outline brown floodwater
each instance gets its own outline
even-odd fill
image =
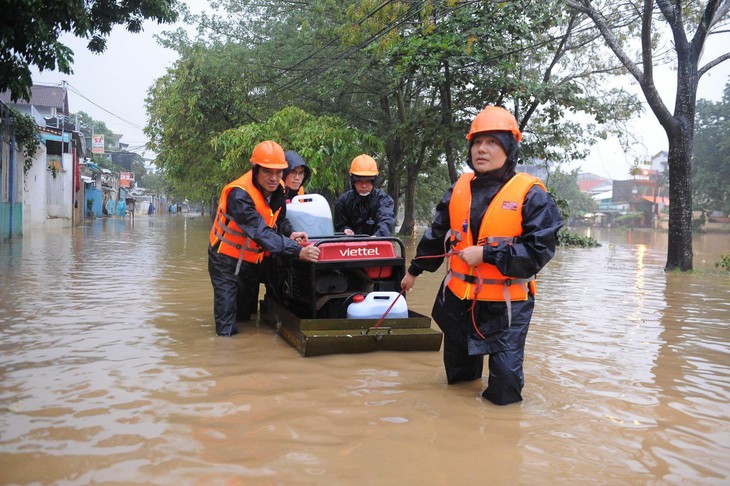
[[[98,220],[72,230],[40,232],[0,245],[0,484],[112,484],[270,485],[298,484],[729,484],[730,468],[730,275],[713,267],[722,254],[730,254],[728,234],[697,235],[694,245],[696,273],[665,273],[666,233],[593,230],[590,234],[604,244],[598,249],[561,249],[540,275],[540,290],[526,350],[524,401],[504,408],[479,398],[486,381],[446,386],[440,352],[384,352],[304,358],[266,326],[249,324],[234,338],[215,337],[212,316],[212,289],[206,272],[207,218],[178,215],[125,220]],[[423,275],[407,298],[411,308],[428,315],[443,272]],[[410,257],[415,241],[406,241]]]

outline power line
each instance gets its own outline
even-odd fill
[[[138,130],[143,131],[144,127],[136,123],[130,121],[122,117],[103,107],[83,94],[76,88],[66,81],[62,83],[67,86],[71,91],[90,103],[100,109],[118,119],[126,123],[130,126]]]

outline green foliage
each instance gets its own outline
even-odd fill
[[[36,66],[40,70],[56,70],[69,75],[72,71],[73,51],[59,41],[60,33],[71,32],[77,37],[89,39],[88,47],[90,51],[98,53],[105,51],[107,37],[115,25],[124,23],[130,32],[140,32],[144,19],[153,19],[159,23],[175,21],[180,7],[176,0],[127,0],[123,2],[112,0],[89,0],[85,1],[63,0],[44,2],[33,0],[2,1],[0,21],[0,91],[10,90],[13,101],[22,98],[30,101],[30,88],[32,84],[30,65]]]
[[[628,213],[617,216],[614,221],[616,225],[622,226],[631,227],[635,225],[639,222],[643,215],[641,212],[628,212]]]
[[[571,217],[575,217],[585,213],[595,211],[597,204],[590,196],[580,191],[578,185],[578,168],[569,172],[563,172],[559,167],[548,177],[548,189],[558,203],[565,220]]]
[[[149,119],[144,131],[150,138],[149,148],[157,153],[156,164],[163,171],[170,184],[180,193],[193,200],[206,200],[227,182],[219,161],[211,149],[210,142],[213,138],[226,130],[257,121],[262,114],[266,115],[264,97],[254,93],[254,87],[250,84],[257,78],[252,72],[250,76],[241,76],[241,66],[247,63],[248,50],[234,45],[207,47],[201,44],[188,44],[184,36],[168,40],[171,44],[175,43],[182,57],[150,88],[146,102]]]
[[[41,142],[38,128],[33,118],[28,115],[22,114],[14,108],[10,107],[12,114],[12,122],[14,130],[16,144],[23,149],[24,161],[24,173],[27,173],[32,166],[36,154]]]
[[[451,184],[448,175],[447,169],[444,164],[440,164],[420,175],[416,190],[415,203],[416,221],[425,222],[429,224],[433,219],[436,205],[441,199],[449,188]]]
[[[71,118],[78,120],[79,130],[84,134],[87,139],[87,147],[91,149],[90,142],[92,135],[104,135],[105,147],[105,151],[108,152],[117,149],[113,145],[114,132],[108,127],[104,121],[96,120],[84,111],[80,111],[75,114],[71,114]]]
[[[700,233],[704,231],[703,227],[707,222],[707,218],[705,213],[701,212],[698,217],[692,219],[691,224],[692,232]]]
[[[580,247],[585,248],[598,247],[603,246],[596,240],[587,236],[581,236],[564,229],[558,232],[558,240],[557,244],[560,246],[569,247]]]
[[[167,194],[172,192],[164,173],[159,172],[157,173],[150,173],[145,175],[144,180],[140,184],[148,194],[153,194],[160,195]]]
[[[698,100],[696,117],[692,172],[692,197],[694,209],[707,213],[714,211],[720,211],[725,215],[730,214],[730,146],[730,81],[725,87],[722,100],[718,102],[713,102],[706,100]]]
[[[715,263],[715,267],[718,268],[724,269],[730,272],[730,255],[721,255],[721,261]]]
[[[181,53],[181,58],[151,90],[148,102],[150,121],[146,130],[158,155],[158,162],[171,180],[189,187],[219,187],[232,173],[232,163],[242,167],[247,148],[240,147],[237,162],[219,160],[220,153],[210,151],[208,142],[226,130],[253,124],[236,135],[243,140],[261,139],[256,127],[287,106],[296,107],[316,117],[336,116],[358,131],[378,139],[352,150],[371,153],[379,162],[390,193],[397,200],[401,194],[410,199],[406,205],[413,214],[438,200],[412,200],[427,192],[412,188],[423,178],[415,175],[429,174],[446,161],[448,173],[444,181],[453,180],[466,147],[464,136],[473,115],[487,103],[502,104],[514,110],[524,130],[523,157],[541,157],[554,165],[584,156],[587,145],[605,135],[639,108],[635,98],[623,90],[605,91],[600,83],[612,66],[595,53],[595,32],[579,29],[560,1],[461,2],[446,0],[377,2],[372,0],[313,0],[306,2],[223,0],[216,3],[222,14],[201,15],[198,41],[190,41],[182,31],[168,35],[164,42]],[[301,147],[306,161],[331,157],[314,149],[318,132],[301,134],[302,141],[294,140],[301,128],[292,124],[283,145],[285,149]],[[343,178],[339,187],[336,182],[337,167],[320,167],[310,186],[347,188]],[[572,112],[589,115],[596,123],[580,124],[566,120]]]
[[[287,150],[296,150],[304,159],[313,172],[308,190],[314,188],[327,190],[335,194],[341,193],[344,188],[349,188],[347,173],[351,159],[362,153],[376,153],[381,149],[378,139],[348,126],[344,120],[331,116],[315,117],[298,108],[288,107],[279,111],[262,123],[250,123],[237,128],[228,130],[213,139],[211,145],[221,160],[221,175],[224,180],[233,180],[250,168],[249,157],[257,143],[267,139],[277,141]]]

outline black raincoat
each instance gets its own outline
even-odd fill
[[[273,257],[264,258],[261,264],[242,262],[238,276],[235,272],[238,260],[218,252],[209,245],[208,252],[208,268],[214,291],[214,312],[217,335],[230,336],[238,332],[237,323],[249,320],[257,312],[259,284],[264,276],[271,274],[267,270],[273,263]],[[275,228],[270,228],[255,208],[255,204],[248,193],[239,188],[231,190],[228,197],[227,210],[240,228],[263,248],[274,256],[279,255],[292,258],[298,257],[302,247],[288,237],[292,234],[291,224],[286,218],[286,202],[283,187],[279,187],[269,198],[269,205],[274,213],[281,207]]]
[[[335,232],[342,232],[346,229],[351,229],[356,234],[375,236],[391,236],[395,227],[394,203],[391,197],[382,190],[374,188],[368,196],[360,196],[354,188],[342,195],[335,201],[334,224]]]
[[[300,187],[304,188],[308,180],[311,176],[311,171],[301,156],[295,151],[291,150],[284,153],[288,166],[288,168],[283,171],[282,180],[285,180],[288,174],[296,168],[300,167],[304,167],[304,176]],[[287,200],[291,200],[298,195],[298,191],[292,190],[285,186],[285,195]]]
[[[528,295],[528,300],[511,302],[512,317],[510,326],[505,302],[476,301],[473,320],[470,311],[472,301],[459,299],[442,283],[432,309],[432,317],[444,333],[444,362],[448,384],[480,379],[483,371],[483,355],[489,354],[489,372],[488,385],[482,396],[495,403],[506,404],[522,400],[521,391],[524,385],[523,366],[525,342],[534,306],[534,295]],[[554,255],[558,231],[563,223],[559,210],[550,196],[541,188],[533,186],[526,195],[522,211],[522,234],[511,244],[503,242],[494,247],[485,244],[483,261],[496,266],[502,274],[523,278],[536,275]],[[411,262],[408,272],[416,276],[425,271],[437,271],[445,258],[418,258],[427,256],[440,255],[446,253],[445,243],[450,226],[449,207],[453,185],[437,206],[434,222],[424,234],[417,247],[416,258]],[[473,241],[478,241],[477,234],[488,205],[501,188],[514,174],[514,162],[501,178],[488,173],[480,175],[471,182],[472,202],[470,214]],[[475,324],[484,338],[474,329]]]

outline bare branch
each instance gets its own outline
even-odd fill
[[[642,71],[633,60],[631,60],[621,46],[620,42],[616,37],[602,15],[592,6],[590,0],[565,0],[568,6],[586,14],[591,18],[610,48],[628,71],[632,74],[637,81],[641,83],[644,77]]]
[[[572,34],[573,28],[577,18],[577,14],[572,14],[568,22],[565,33],[562,37],[558,46],[555,51],[552,61],[544,73],[542,83],[544,84],[548,84],[552,75],[552,71],[567,50],[567,44]],[[536,97],[530,105],[521,121],[520,129],[523,131],[528,121],[539,105],[540,102]]]
[[[698,69],[698,79],[702,77],[705,73],[720,63],[730,59],[730,51],[718,57],[704,65],[702,68]]]
[[[653,50],[651,38],[653,9],[653,4],[652,0],[644,0],[644,4],[643,11],[641,15],[642,19],[641,37],[642,53],[642,61],[644,72],[643,80],[653,80],[653,59],[652,52]]]
[[[718,6],[711,20],[710,20],[708,29],[712,29],[716,25],[723,20],[730,10],[730,2],[722,0]],[[728,32],[726,31],[714,31],[717,32]]]
[[[630,59],[622,47],[620,42],[602,14],[592,5],[591,0],[566,0],[567,5],[584,13],[591,18],[601,33],[609,47],[628,71],[632,74],[639,84],[650,107],[660,123],[667,130],[676,122],[660,96],[653,80],[653,71],[646,73],[635,63]],[[653,8],[653,0],[645,0],[642,22],[642,47],[645,48],[651,37],[651,22],[646,17]],[[668,10],[664,15],[674,16],[674,10],[668,5],[666,0],[657,0],[664,3]],[[644,64],[647,64],[646,53],[642,51]],[[650,58],[647,65],[652,66]],[[649,42],[648,47],[652,46]]]

